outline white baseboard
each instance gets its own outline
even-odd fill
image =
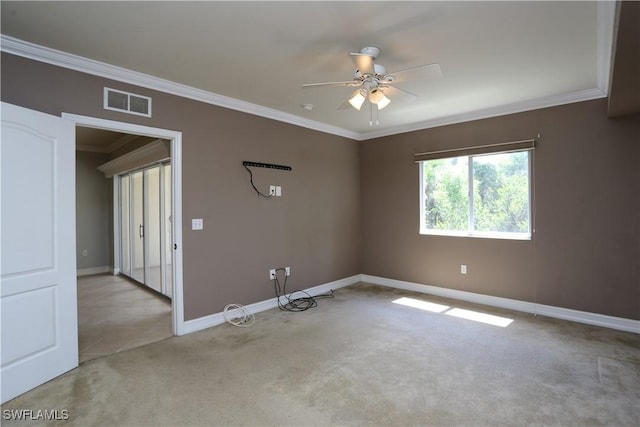
[[[113,275],[117,275],[121,273],[120,272],[119,268],[117,268],[109,267],[109,273]]]
[[[83,276],[96,274],[107,273],[111,270],[109,266],[96,266],[98,267],[93,267],[81,269],[77,269],[77,276]]]
[[[479,294],[427,285],[362,274],[361,281],[373,284],[443,297],[508,309],[587,324],[640,334],[640,321],[557,307],[510,299]]]
[[[225,322],[224,313],[221,312],[184,322],[184,328],[181,335],[199,331],[205,329],[221,324]],[[357,283],[361,281],[361,275],[357,275],[331,282],[303,290],[313,296],[323,294],[333,290],[348,286]],[[248,312],[253,314],[275,308],[278,306],[276,297],[245,306],[244,307]],[[228,314],[233,315],[233,310]]]
[[[363,274],[353,276],[304,290],[311,295],[317,295],[361,282],[454,299],[490,306],[566,320],[640,334],[640,321],[546,305],[511,299],[498,297],[421,284]],[[184,322],[183,335],[209,328],[225,322],[224,314],[221,312]],[[254,314],[278,307],[276,297],[245,306],[245,309]]]

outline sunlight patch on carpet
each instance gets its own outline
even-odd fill
[[[492,325],[496,326],[505,327],[512,323],[513,319],[482,313],[476,311],[457,308],[453,308],[445,313],[445,314],[469,320],[475,321]]]
[[[393,303],[407,306],[431,312],[440,313],[450,308],[449,306],[444,305],[416,299],[406,297],[402,297],[392,301]]]
[[[456,317],[501,327],[506,327],[513,322],[513,319],[460,308],[452,308],[446,305],[431,302],[413,298],[406,297],[402,297],[392,301],[393,303],[435,313],[442,313]]]

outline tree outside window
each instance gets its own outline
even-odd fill
[[[514,152],[430,160],[421,162],[422,215],[421,224],[421,232],[425,234],[446,234],[525,238],[530,238],[530,151]]]

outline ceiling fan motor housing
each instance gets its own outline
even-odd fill
[[[375,73],[374,77],[382,80],[389,76],[386,75],[387,72],[385,67],[383,65],[377,64],[373,64]],[[363,79],[363,75],[358,67],[355,71],[354,76],[355,79]]]
[[[361,55],[362,54],[367,55],[375,59],[379,56],[380,52],[380,49],[376,47],[365,47],[360,50]]]

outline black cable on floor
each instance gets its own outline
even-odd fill
[[[274,286],[279,309],[283,311],[299,312],[304,311],[317,306],[317,299],[330,298],[334,298],[333,289],[328,293],[318,295],[314,297],[304,291],[299,290],[295,290],[287,294],[286,291],[286,285],[287,281],[286,270],[283,268],[277,268],[274,280]],[[281,286],[278,277],[279,270],[285,272],[284,284]],[[291,297],[296,293],[304,295],[296,298]],[[281,300],[281,297],[286,299],[287,303],[283,304]]]

